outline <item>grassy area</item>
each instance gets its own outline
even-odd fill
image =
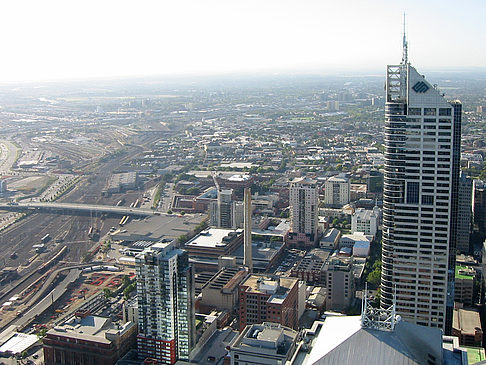
[[[156,209],[160,201],[161,195],[163,191],[165,186],[165,182],[163,181],[158,184],[154,197],[153,202],[152,208]]]
[[[468,275],[466,271],[465,273],[464,271],[461,273],[460,270],[462,271],[463,270],[467,270],[467,267],[465,266],[458,266],[458,264],[455,268],[455,278],[464,280],[465,279],[473,280],[474,276],[474,274]]]
[[[483,348],[475,347],[466,347],[467,351],[468,363],[471,364],[475,364],[481,361],[486,360],[485,351]]]
[[[38,189],[36,187],[37,181],[32,182],[30,185],[28,184],[22,187],[17,188],[18,191],[21,191],[25,193],[32,192],[32,194],[26,195],[22,197],[18,197],[16,201],[26,200],[34,197],[38,197],[39,196],[49,188],[58,178],[57,176],[48,176],[50,177],[45,177],[39,178],[43,181],[45,181],[42,186]]]

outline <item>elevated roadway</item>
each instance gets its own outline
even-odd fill
[[[127,216],[125,215],[143,217],[156,215],[160,215],[160,213],[148,209],[114,206],[71,203],[39,202],[20,202],[18,203],[0,203],[0,210],[15,211],[32,211],[50,213],[67,213],[71,214],[76,213],[86,215],[96,215],[105,214],[113,216]]]

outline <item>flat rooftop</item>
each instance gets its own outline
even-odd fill
[[[229,243],[223,241],[224,237],[231,236],[236,237],[242,234],[243,230],[241,229],[232,229],[214,228],[210,228],[203,231],[198,235],[186,243],[186,247],[190,248],[191,247],[211,248],[224,247]]]
[[[16,333],[0,347],[0,353],[20,354],[28,349],[40,340],[36,335],[32,335],[21,333]]]
[[[128,322],[122,326],[114,325],[109,318],[94,316],[87,316],[83,318],[73,316],[62,324],[55,327],[47,332],[47,335],[52,335],[73,338],[77,338],[101,343],[110,344],[112,341],[106,338],[106,333],[120,332],[120,333],[124,332],[129,328],[135,325],[133,322]]]
[[[267,275],[250,275],[245,281],[241,283],[241,286],[246,286],[248,287],[246,291],[252,293],[269,294],[270,296],[269,301],[273,303],[279,303],[283,302],[292,288],[297,285],[299,280],[295,278],[283,277],[275,277]]]
[[[232,350],[238,351],[253,352],[276,355],[283,359],[288,358],[292,349],[298,333],[290,328],[274,323],[265,322],[262,324],[254,324],[246,327],[237,338],[231,346]]]
[[[268,244],[256,241],[257,242],[252,242],[252,259],[255,261],[260,261],[260,262],[264,261],[269,263],[280,251],[283,248],[284,244],[283,242],[273,242]],[[232,255],[236,256],[237,260],[243,259],[244,255],[244,245],[241,245],[234,251]]]
[[[306,254],[302,260],[294,270],[299,271],[320,271],[327,260],[331,252],[324,250],[319,249],[315,249],[310,252]]]
[[[453,328],[461,331],[462,333],[474,335],[478,330],[482,332],[480,317],[478,312],[473,310],[459,309],[454,310],[453,319]]]
[[[114,240],[131,242],[144,240],[157,242],[163,240],[172,240],[192,230],[206,218],[206,215],[200,214],[191,214],[179,215],[173,214],[171,215],[156,215],[140,220],[132,220],[128,223],[119,231],[112,235]]]
[[[375,211],[362,208],[358,208],[355,210],[355,214],[359,220],[370,220],[372,216],[373,217],[376,217]]]
[[[207,284],[212,289],[228,290],[232,291],[238,286],[241,281],[248,273],[246,270],[237,268],[224,268],[217,273]]]
[[[249,175],[248,175],[237,174],[233,175],[226,179],[229,181],[240,182],[249,180],[252,177]]]
[[[455,270],[455,277],[456,279],[469,280],[473,280],[475,276],[475,271],[472,267],[456,265]]]

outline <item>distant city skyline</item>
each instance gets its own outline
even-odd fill
[[[2,55],[0,62],[0,82],[185,74],[312,72],[328,74],[355,70],[377,72],[387,63],[400,61],[401,51],[402,14],[406,11],[411,62],[424,70],[432,67],[436,70],[486,66],[486,51],[480,46],[486,42],[486,35],[482,27],[482,18],[486,11],[486,2],[466,1],[459,6],[450,0],[412,1],[397,4],[383,0],[369,1],[348,0],[343,2],[315,0],[293,1],[272,0],[262,1],[150,1],[133,2],[108,0],[99,3],[91,0],[80,3],[51,0],[40,2],[28,0],[21,2],[6,2],[0,7],[4,18],[0,24]]]

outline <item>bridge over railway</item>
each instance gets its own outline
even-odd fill
[[[18,203],[0,203],[0,210],[15,211],[30,211],[59,214],[65,214],[99,215],[104,214],[112,216],[121,216],[144,217],[156,215],[160,215],[160,212],[156,212],[152,210],[139,208],[115,206],[99,205],[72,203],[35,202],[20,202]]]

